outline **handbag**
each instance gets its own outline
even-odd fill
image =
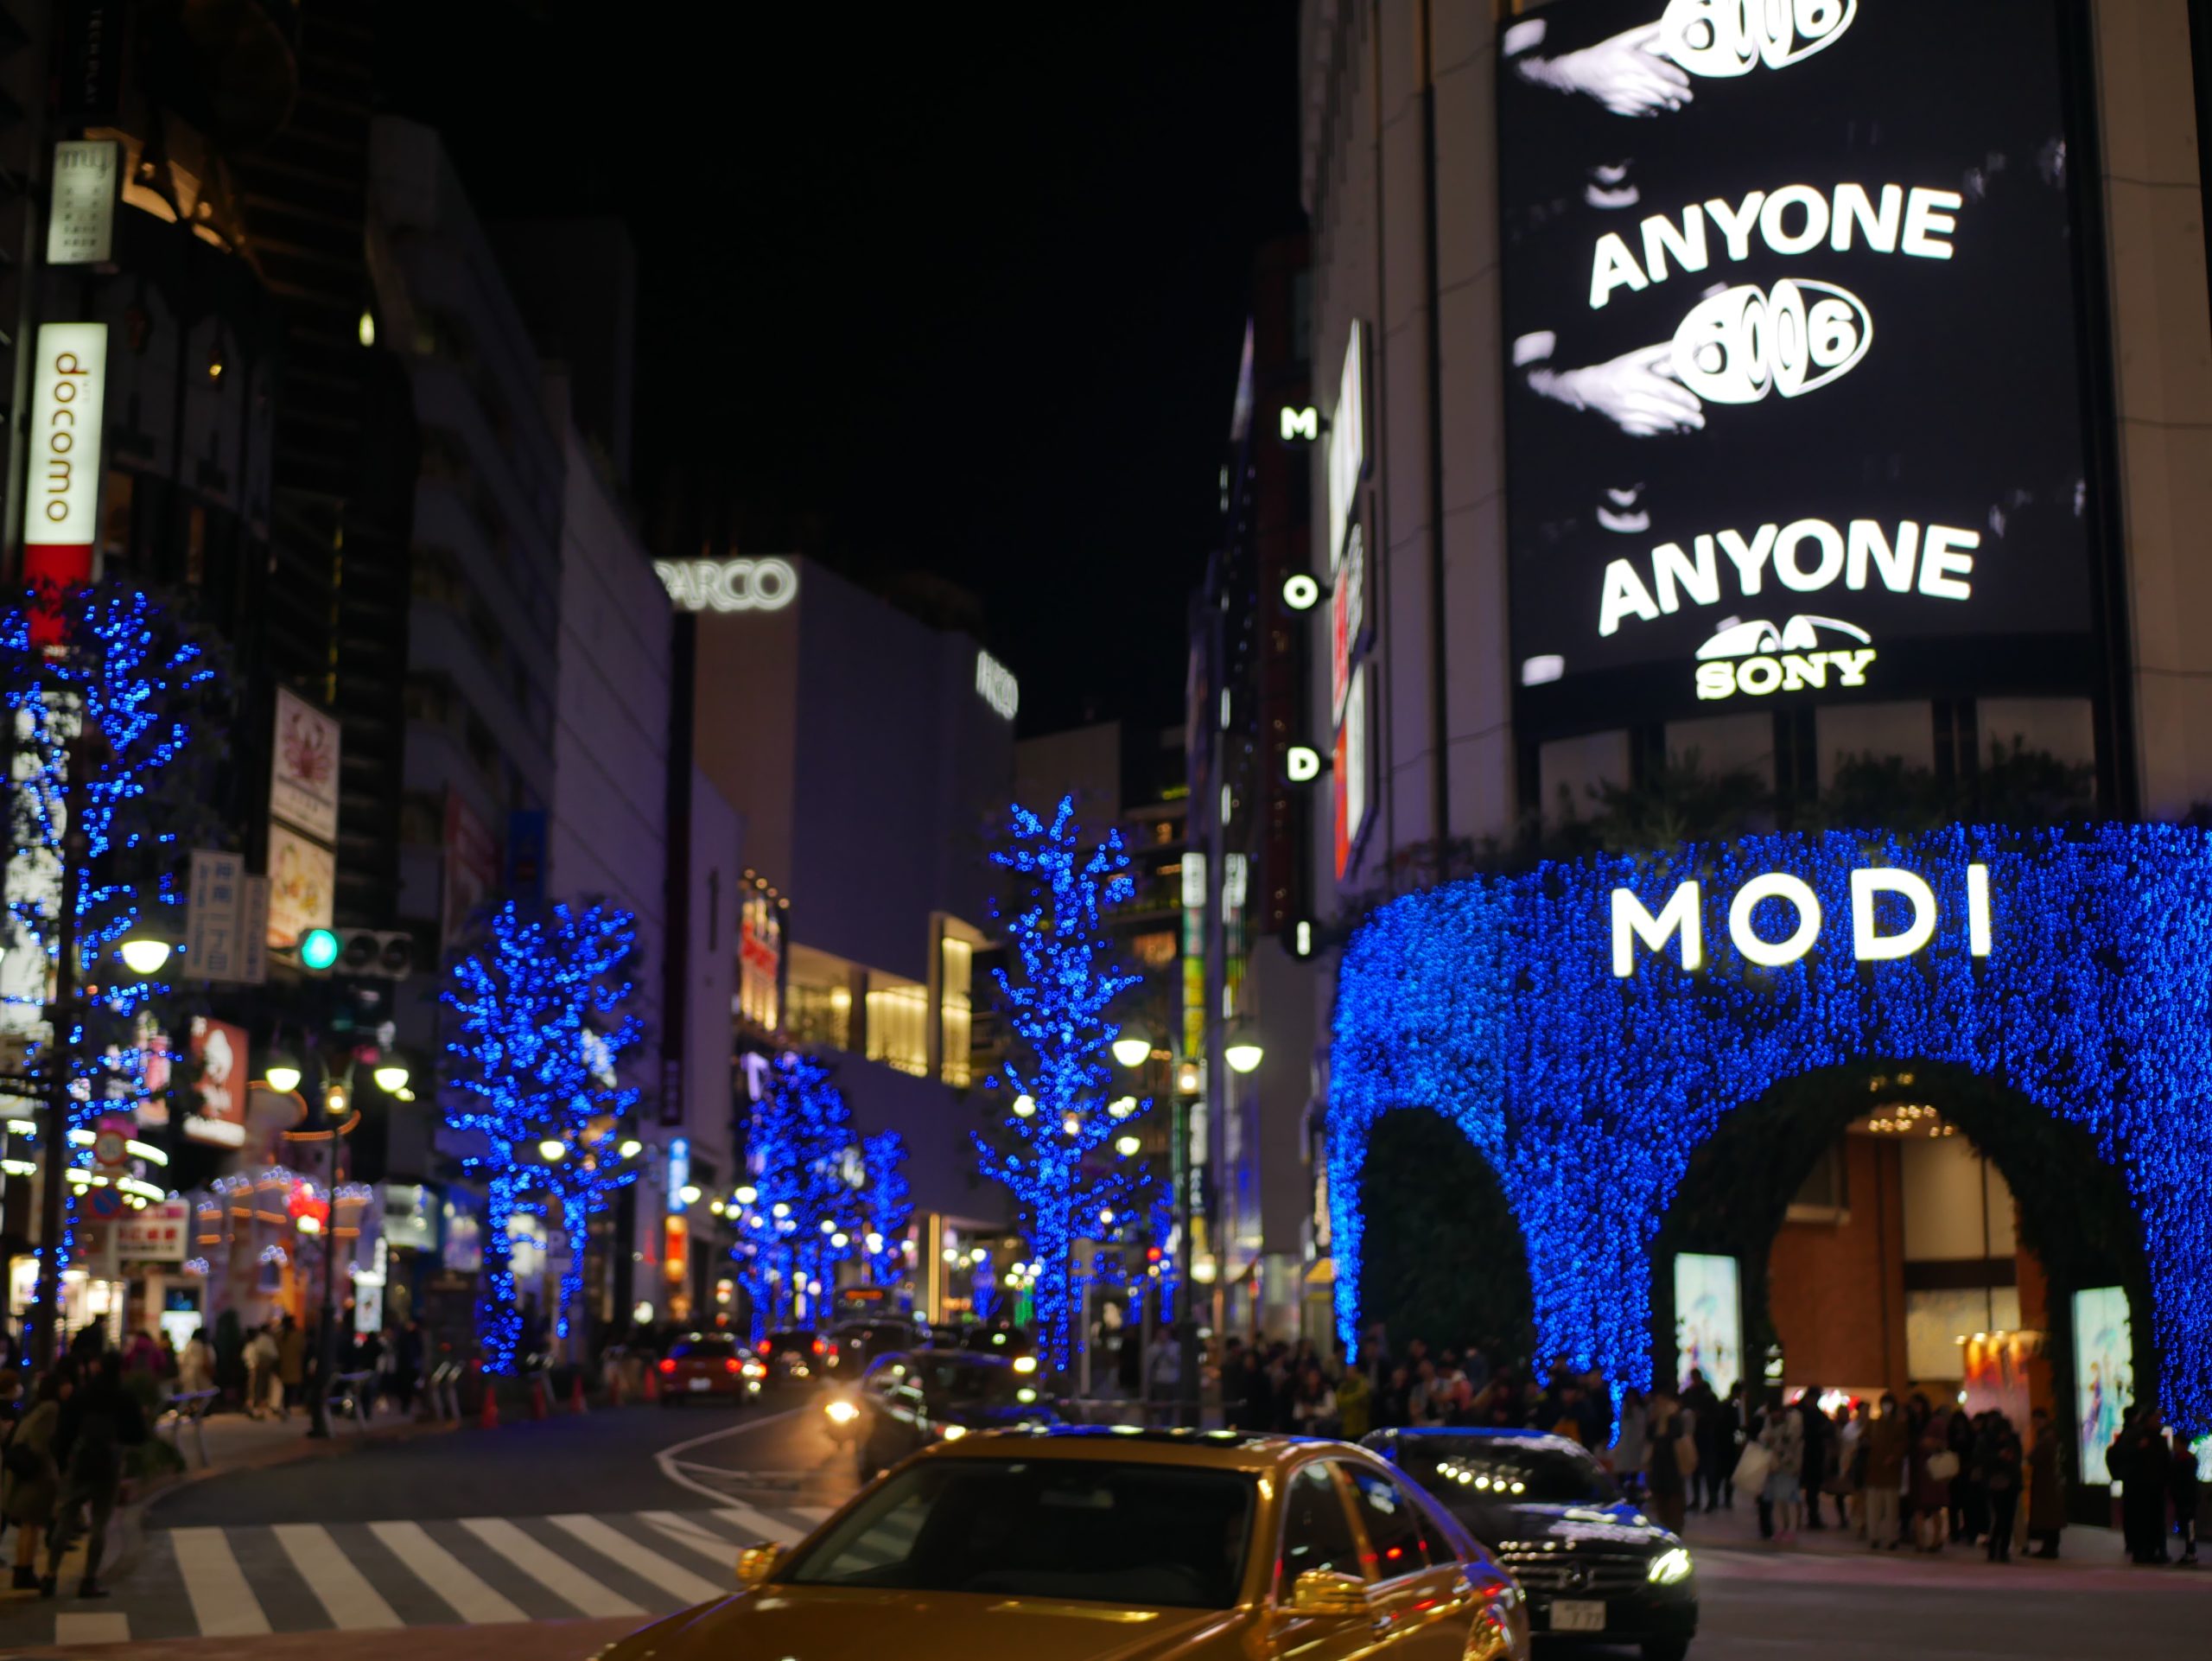
[[[1675,1439],[1674,1445],[1678,1473],[1686,1478],[1696,1473],[1699,1465],[1699,1454],[1695,1441],[1690,1435],[1679,1435]]]
[[[1926,1467],[1929,1476],[1936,1482],[1948,1482],[1955,1479],[1960,1471],[1960,1461],[1957,1454],[1947,1448],[1929,1456]]]
[[[1746,1444],[1734,1472],[1732,1481],[1734,1488],[1755,1494],[1763,1489],[1773,1469],[1774,1461],[1771,1454],[1764,1446],[1755,1441]]]

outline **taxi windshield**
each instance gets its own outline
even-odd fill
[[[774,1577],[781,1583],[962,1593],[1173,1607],[1226,1608],[1238,1600],[1251,1530],[1255,1482],[1246,1473],[1175,1466],[1079,1460],[936,1459],[908,1468],[884,1482],[817,1543],[785,1565]]]

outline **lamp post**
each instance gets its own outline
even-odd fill
[[[64,1228],[69,1125],[79,1017],[77,915],[88,843],[80,813],[81,779],[89,748],[81,724],[68,743],[62,792],[65,827],[61,839],[61,884],[54,1000],[48,1009],[49,1041],[45,1059],[47,1111],[40,1212],[40,1263],[33,1310],[32,1357],[41,1371],[52,1367],[59,1350],[61,1238]]]

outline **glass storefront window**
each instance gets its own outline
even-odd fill
[[[972,983],[972,945],[966,940],[947,933],[940,939],[940,1010],[941,1081],[963,1089],[971,1084]]]
[[[928,1076],[928,1001],[925,989],[918,984],[870,973],[866,995],[867,1058],[917,1077]]]

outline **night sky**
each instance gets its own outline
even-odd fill
[[[1117,715],[1166,723],[1180,719],[1186,598],[1219,531],[1216,476],[1225,443],[1254,249],[1297,224],[1295,6],[1226,3],[1051,16],[1010,8],[808,8],[772,21],[762,6],[639,8],[398,0],[383,9],[382,95],[387,106],[442,129],[483,217],[618,213],[637,239],[641,271],[635,492],[650,522],[674,493],[727,501],[742,552],[801,549],[879,586],[901,572],[935,573],[982,596],[987,643],[1021,678],[1024,733]]]

